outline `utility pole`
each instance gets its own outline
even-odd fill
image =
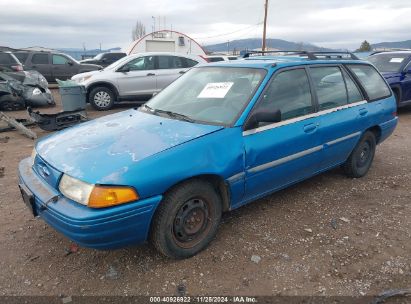
[[[266,47],[266,30],[267,20],[268,4],[268,0],[265,0],[265,13],[264,18],[263,33],[262,50],[263,51],[265,51]]]

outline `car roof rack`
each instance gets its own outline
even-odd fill
[[[295,56],[293,55],[302,56],[300,57],[306,56],[310,60],[332,59],[337,60],[360,60],[356,55],[350,52],[340,51],[299,51],[279,50],[274,51],[249,51],[244,54],[243,58],[248,58],[253,55],[263,56],[266,54],[277,54],[282,53],[280,54]]]

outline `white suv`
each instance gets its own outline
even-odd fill
[[[150,99],[153,95],[166,87],[190,68],[200,63],[208,63],[204,59],[199,56],[186,55],[175,53],[162,53],[144,53],[129,55],[115,62],[102,70],[78,74],[72,77],[74,81],[85,86],[87,90],[87,99],[94,108],[98,110],[106,110],[111,109],[115,102],[136,100],[142,102]]]

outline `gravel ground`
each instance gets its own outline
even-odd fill
[[[389,289],[407,288],[411,287],[411,156],[411,108],[399,110],[400,123],[393,136],[378,147],[374,163],[368,175],[360,179],[347,179],[338,168],[224,215],[218,234],[208,249],[190,259],[179,261],[169,260],[159,255],[149,246],[132,247],[113,251],[103,251],[81,248],[75,253],[66,254],[72,243],[40,220],[33,218],[21,199],[17,185],[17,167],[20,160],[30,155],[34,142],[16,132],[0,133],[0,295],[177,295],[179,289],[185,291],[187,295],[345,295],[349,296],[374,295]],[[108,114],[89,110],[90,118]],[[10,112],[13,117],[25,118],[25,112]],[[59,107],[41,110],[55,113]],[[33,128],[41,136],[47,135],[38,128]],[[123,110],[123,106],[110,112]]]

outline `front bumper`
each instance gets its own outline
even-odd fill
[[[63,197],[59,192],[44,181],[31,167],[31,159],[28,158],[21,161],[19,165],[19,175],[20,183],[26,186],[34,195],[34,208],[36,213],[47,223],[61,233],[81,246],[99,249],[110,249],[123,247],[135,244],[143,243],[147,238],[152,217],[157,206],[160,202],[163,196],[157,196],[118,206],[107,208],[97,209],[89,208]],[[58,196],[58,199],[54,200],[52,198]]]

